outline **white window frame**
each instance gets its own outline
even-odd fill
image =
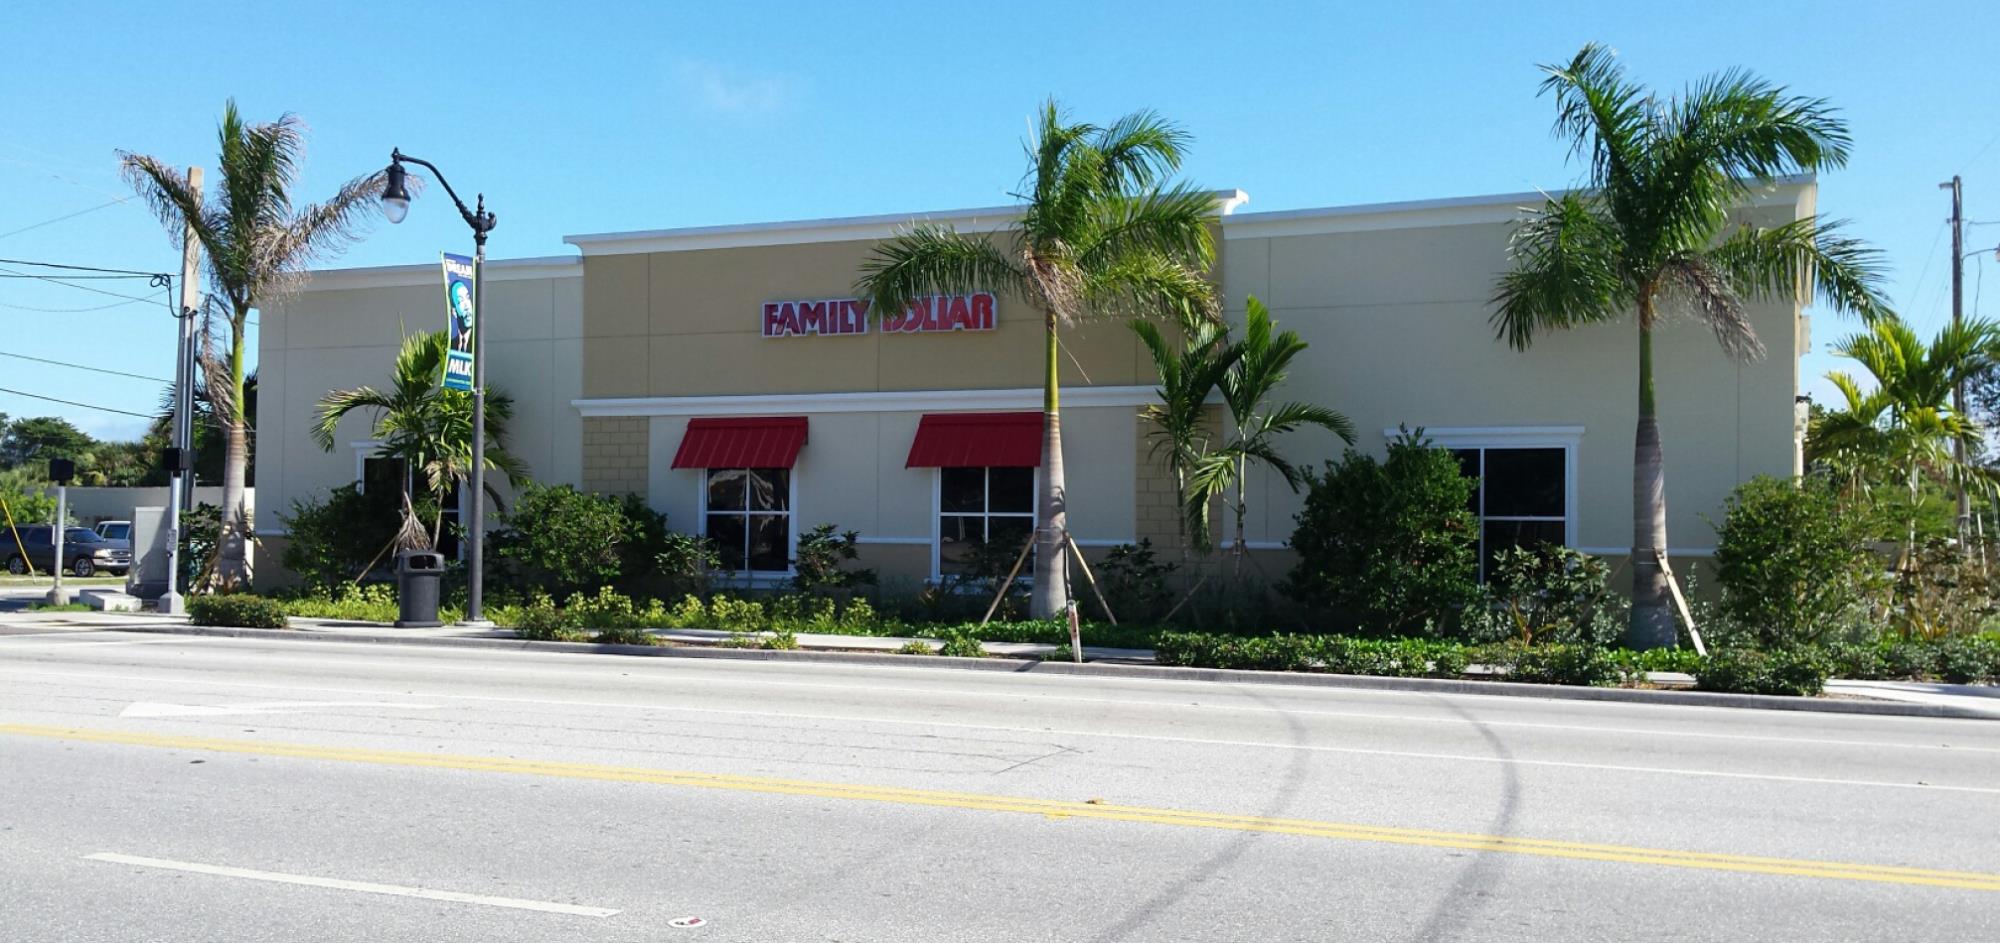
[[[799,463],[795,463],[788,471],[788,488],[787,509],[783,512],[787,520],[786,567],[782,570],[716,570],[719,575],[752,583],[775,582],[792,578],[796,575],[795,563],[798,534],[799,507],[798,500]],[[749,466],[732,466],[725,468],[700,468],[696,477],[698,526],[694,535],[706,539],[709,510],[707,503],[710,472],[714,470],[730,470]],[[747,510],[747,497],[745,515],[779,513],[768,511],[754,512]],[[715,513],[736,514],[735,510],[722,510]]]
[[[942,509],[941,492],[943,467],[932,468],[930,530],[930,565],[931,581],[936,584],[944,579],[942,571]],[[1042,470],[1037,466],[1032,473],[1033,486],[1030,509],[1027,515],[1031,525],[1031,534],[1039,524],[1039,499],[1043,483]],[[1015,466],[977,466],[986,472],[985,503],[987,507],[980,512],[980,516],[989,518],[995,515],[990,510],[990,470],[995,467],[1019,467]],[[1031,574],[1024,572],[1015,577],[1017,583],[1032,583]],[[1023,516],[1014,512],[998,512],[1001,517],[1018,517]],[[961,516],[973,516],[967,512]]]
[[[1586,428],[1582,426],[1521,426],[1517,427],[1459,427],[1423,428],[1420,433],[1435,447],[1447,449],[1540,449],[1559,448],[1564,451],[1564,546],[1577,549],[1579,542],[1578,457],[1581,438]],[[1484,512],[1484,487],[1482,483],[1480,494],[1480,550],[1483,570]],[[1384,429],[1385,440],[1392,441],[1402,434],[1402,428]],[[1499,517],[1495,520],[1556,520],[1552,517]]]

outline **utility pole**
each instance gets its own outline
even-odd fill
[[[1952,324],[1955,329],[1963,324],[1963,238],[1962,179],[1956,174],[1951,181],[1938,185],[1951,191],[1952,261]],[[1969,493],[1964,481],[1967,457],[1963,438],[1955,438],[1953,444],[1956,484],[1957,532],[1962,543],[1970,533],[1971,515]],[[1965,415],[1966,379],[1960,375],[1953,389],[1953,411],[1959,418]]]
[[[194,346],[194,319],[199,306],[199,271],[200,246],[191,224],[185,228],[177,331],[173,418],[170,434],[173,457],[170,481],[167,538],[167,590],[159,603],[159,611],[177,616],[184,613],[184,600],[178,589],[180,568],[180,525],[183,506],[192,490],[192,397],[197,355]],[[204,171],[192,166],[187,173],[188,186],[199,204]]]

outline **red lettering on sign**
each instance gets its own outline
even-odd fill
[[[826,317],[827,303],[822,302],[803,302],[798,305],[800,332],[811,334],[828,333]]]
[[[806,335],[866,335],[871,327],[868,316],[872,304],[866,299],[831,299],[814,301],[767,302],[761,306],[761,330],[766,338]],[[932,295],[915,298],[901,311],[883,316],[881,330],[887,333],[919,333],[994,330],[997,321],[994,295],[981,292],[964,295]]]

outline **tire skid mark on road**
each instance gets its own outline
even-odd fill
[[[2000,874],[1678,850],[1295,819],[884,786],[480,756],[330,747],[275,742],[161,735],[103,729],[0,725],[1,735],[387,766],[428,768],[635,783],[1030,815],[1047,819],[1077,819],[1290,835],[1303,837],[1728,872],[2000,892]]]

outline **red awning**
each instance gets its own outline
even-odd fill
[[[807,419],[803,417],[747,417],[743,418],[692,418],[672,464],[672,468],[792,468],[807,437]]]
[[[1041,463],[1043,416],[1039,411],[1010,413],[961,413],[927,414],[922,417],[906,463],[906,467],[1036,467]]]

